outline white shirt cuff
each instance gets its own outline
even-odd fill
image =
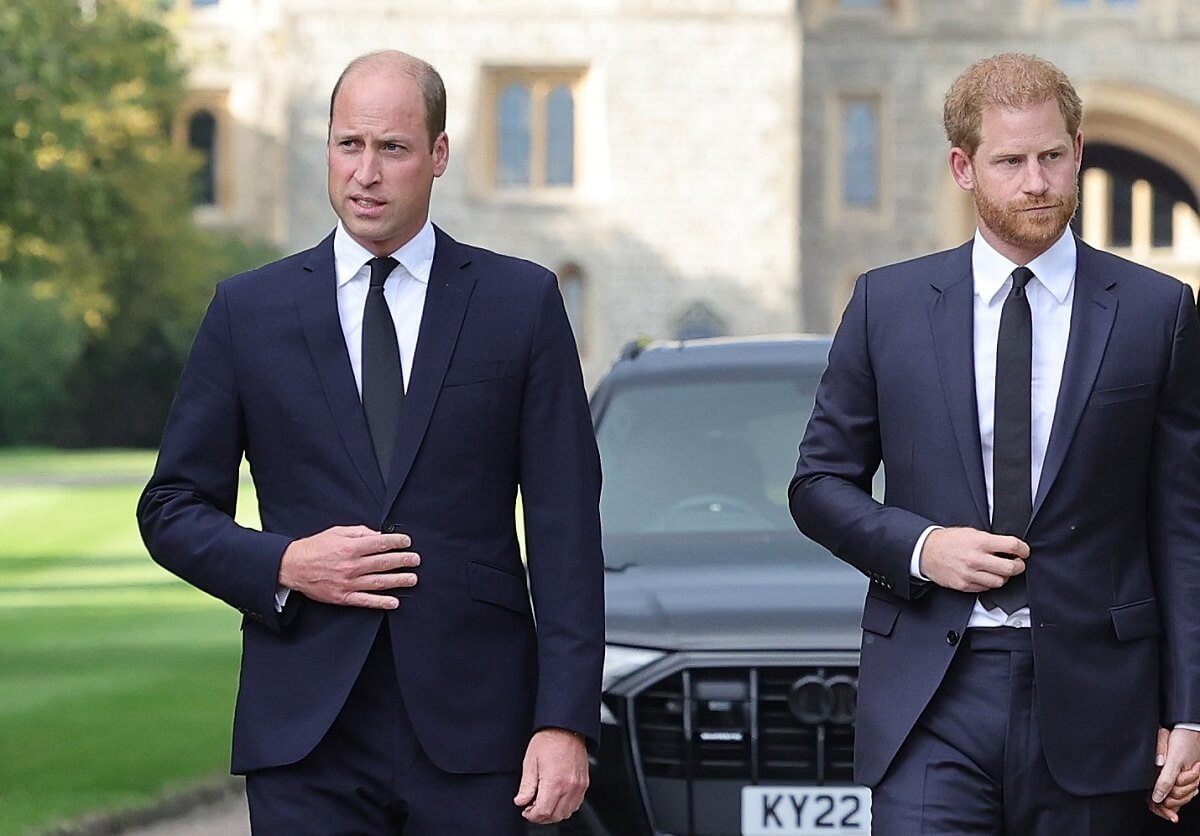
[[[285,606],[291,591],[289,588],[281,586],[277,586],[275,597],[276,612],[282,612]]]
[[[926,577],[920,570],[920,559],[922,550],[926,540],[931,532],[942,529],[942,526],[930,526],[922,532],[914,547],[910,561],[910,576],[915,579],[925,582],[929,582],[930,578]]]
[[[1173,727],[1177,729],[1182,729],[1200,732],[1200,724],[1194,723],[1178,723]]]

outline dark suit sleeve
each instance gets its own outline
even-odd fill
[[[801,443],[796,472],[789,488],[790,509],[800,531],[902,598],[912,597],[922,586],[910,581],[911,554],[921,533],[934,522],[903,509],[882,505],[871,497],[871,483],[881,461],[882,447],[875,370],[869,347],[869,273],[859,277],[830,350],[828,366],[818,388],[814,410]],[[920,392],[913,391],[913,409],[918,411]],[[900,317],[905,312],[892,310],[886,314]]]
[[[1156,417],[1152,471],[1150,475],[1150,551],[1164,631],[1163,670],[1163,722],[1167,727],[1179,722],[1200,723],[1200,325],[1190,289],[1181,286],[1174,331],[1173,350]]]
[[[556,727],[576,731],[596,742],[599,735],[599,702],[604,646],[603,605],[603,565],[599,522],[600,464],[577,351],[554,277],[548,273],[543,287],[525,384],[520,427],[520,479],[529,577],[536,618],[539,674],[534,716],[535,728]]]
[[[226,296],[219,287],[202,323],[184,371],[164,431],[155,470],[139,501],[137,516],[143,540],[154,560],[176,575],[276,630],[281,626],[274,599],[280,560],[290,538],[245,528],[234,522],[240,465],[244,449],[244,427],[235,376],[235,361]]]

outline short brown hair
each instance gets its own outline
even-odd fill
[[[973,157],[981,141],[982,112],[994,106],[1017,108],[1055,100],[1063,116],[1068,132],[1073,138],[1078,131],[1082,117],[1082,103],[1066,74],[1051,62],[1034,55],[1015,53],[1004,53],[975,62],[955,80],[945,96],[943,118],[946,134],[952,146],[960,148]]]
[[[397,50],[381,50],[362,55],[352,60],[344,69],[334,85],[330,100],[329,122],[331,128],[334,107],[339,90],[347,77],[360,69],[388,72],[395,72],[413,79],[419,86],[424,101],[426,114],[425,119],[431,150],[438,135],[444,132],[446,120],[446,92],[442,78],[435,68],[426,61]]]

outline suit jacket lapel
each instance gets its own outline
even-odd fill
[[[468,251],[435,226],[436,246],[412,367],[411,377],[404,401],[395,453],[387,482],[386,509],[392,506],[410,470],[427,428],[460,331],[476,278],[467,268],[471,263]]]
[[[1070,331],[1062,376],[1051,432],[1032,511],[1036,515],[1061,468],[1097,376],[1108,342],[1117,309],[1118,298],[1112,289],[1115,282],[1104,277],[1093,250],[1077,238],[1077,262]]]
[[[975,392],[974,354],[973,344],[974,292],[970,261],[972,244],[968,242],[950,253],[945,268],[940,275],[931,277],[933,292],[928,311],[944,398],[972,498],[975,504],[981,527],[987,529],[990,517],[988,511]]]
[[[295,299],[295,305],[307,345],[335,425],[352,462],[369,490],[379,499],[384,495],[384,486],[379,470],[347,351],[338,313],[333,251],[331,235],[310,252],[302,267]]]

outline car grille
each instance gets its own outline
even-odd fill
[[[669,675],[641,690],[634,699],[634,733],[644,776],[652,778],[701,779],[735,779],[752,782],[777,780],[810,783],[848,783],[852,781],[854,728],[853,721],[857,689],[857,670],[853,667],[819,666],[736,668],[691,668]]]

